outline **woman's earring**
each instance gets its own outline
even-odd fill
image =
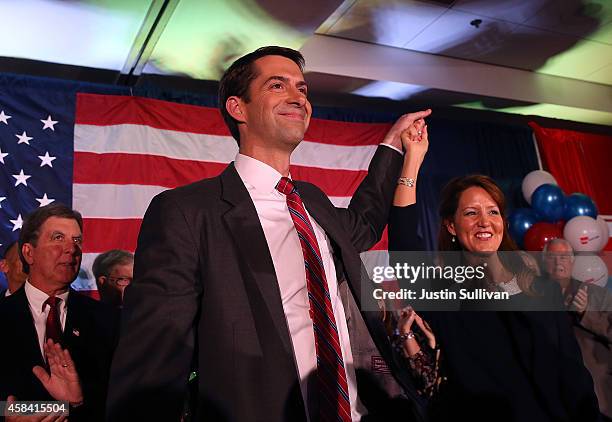
[[[455,236],[452,236],[451,240],[453,243],[457,241],[456,240]]]

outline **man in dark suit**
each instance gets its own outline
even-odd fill
[[[407,421],[423,418],[423,404],[388,342],[379,312],[359,312],[359,309],[377,309],[367,283],[361,284],[363,269],[358,253],[372,247],[381,237],[401,166],[412,166],[411,157],[402,158],[400,134],[431,111],[403,115],[386,136],[373,158],[367,175],[347,209],[335,208],[323,192],[312,184],[288,180],[290,155],[302,140],[312,113],[302,72],[303,58],[298,51],[277,47],[265,47],[236,60],[220,81],[220,109],[239,147],[239,154],[220,176],[162,193],[153,199],[142,222],[135,259],[135,281],[126,289],[119,346],[112,368],[108,408],[109,420],[178,420],[191,367],[199,370],[195,420],[234,421],[378,420],[393,415]],[[373,355],[371,360],[354,359],[364,349]]]
[[[572,275],[575,259],[573,248],[566,239],[552,239],[546,243],[542,254],[544,271],[550,279],[558,282],[564,296],[569,318],[582,353],[584,364],[591,373],[601,412],[603,421],[612,421],[612,295],[606,288],[574,279]]]
[[[9,395],[18,400],[64,400],[71,403],[70,420],[103,420],[108,373],[115,341],[116,313],[112,308],[75,292],[68,287],[76,277],[81,263],[82,219],[80,214],[61,204],[50,204],[35,211],[26,219],[20,232],[19,247],[23,268],[28,277],[24,286],[0,302],[0,318],[3,335],[8,343],[0,349],[0,396],[5,401]],[[70,352],[64,363],[54,366],[48,350],[55,342]]]

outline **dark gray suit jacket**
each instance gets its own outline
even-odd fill
[[[135,280],[126,291],[122,319],[122,334],[111,372],[111,388],[108,404],[109,420],[178,420],[190,369],[196,366],[199,376],[196,419],[220,421],[304,421],[306,416],[288,328],[271,257],[254,205],[234,167],[231,163],[220,176],[162,193],[153,199],[143,220],[135,258]],[[358,253],[371,247],[380,238],[385,225],[402,160],[401,155],[387,147],[379,147],[370,165],[369,173],[355,194],[348,209],[336,209],[322,191],[308,183],[295,182],[308,211],[328,235],[333,249],[340,284],[346,279],[356,306],[364,305],[361,300],[374,300],[370,294],[361,291],[360,279],[363,269]],[[422,406],[409,377],[393,354],[378,313],[362,313],[367,340],[373,341],[409,398],[401,402],[403,417],[408,420],[422,417]],[[374,412],[391,408],[383,403],[391,397],[378,389],[367,387],[368,376],[358,379],[359,396]],[[361,396],[365,391],[372,391],[374,399]]]

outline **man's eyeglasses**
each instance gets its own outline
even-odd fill
[[[127,277],[111,277],[109,276],[108,278],[110,282],[111,282],[119,286],[127,286],[131,283],[132,279],[133,278]]]

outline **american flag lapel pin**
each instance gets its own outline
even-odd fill
[[[77,337],[81,336],[80,335],[80,334],[79,330],[75,329],[72,329],[72,334]]]

